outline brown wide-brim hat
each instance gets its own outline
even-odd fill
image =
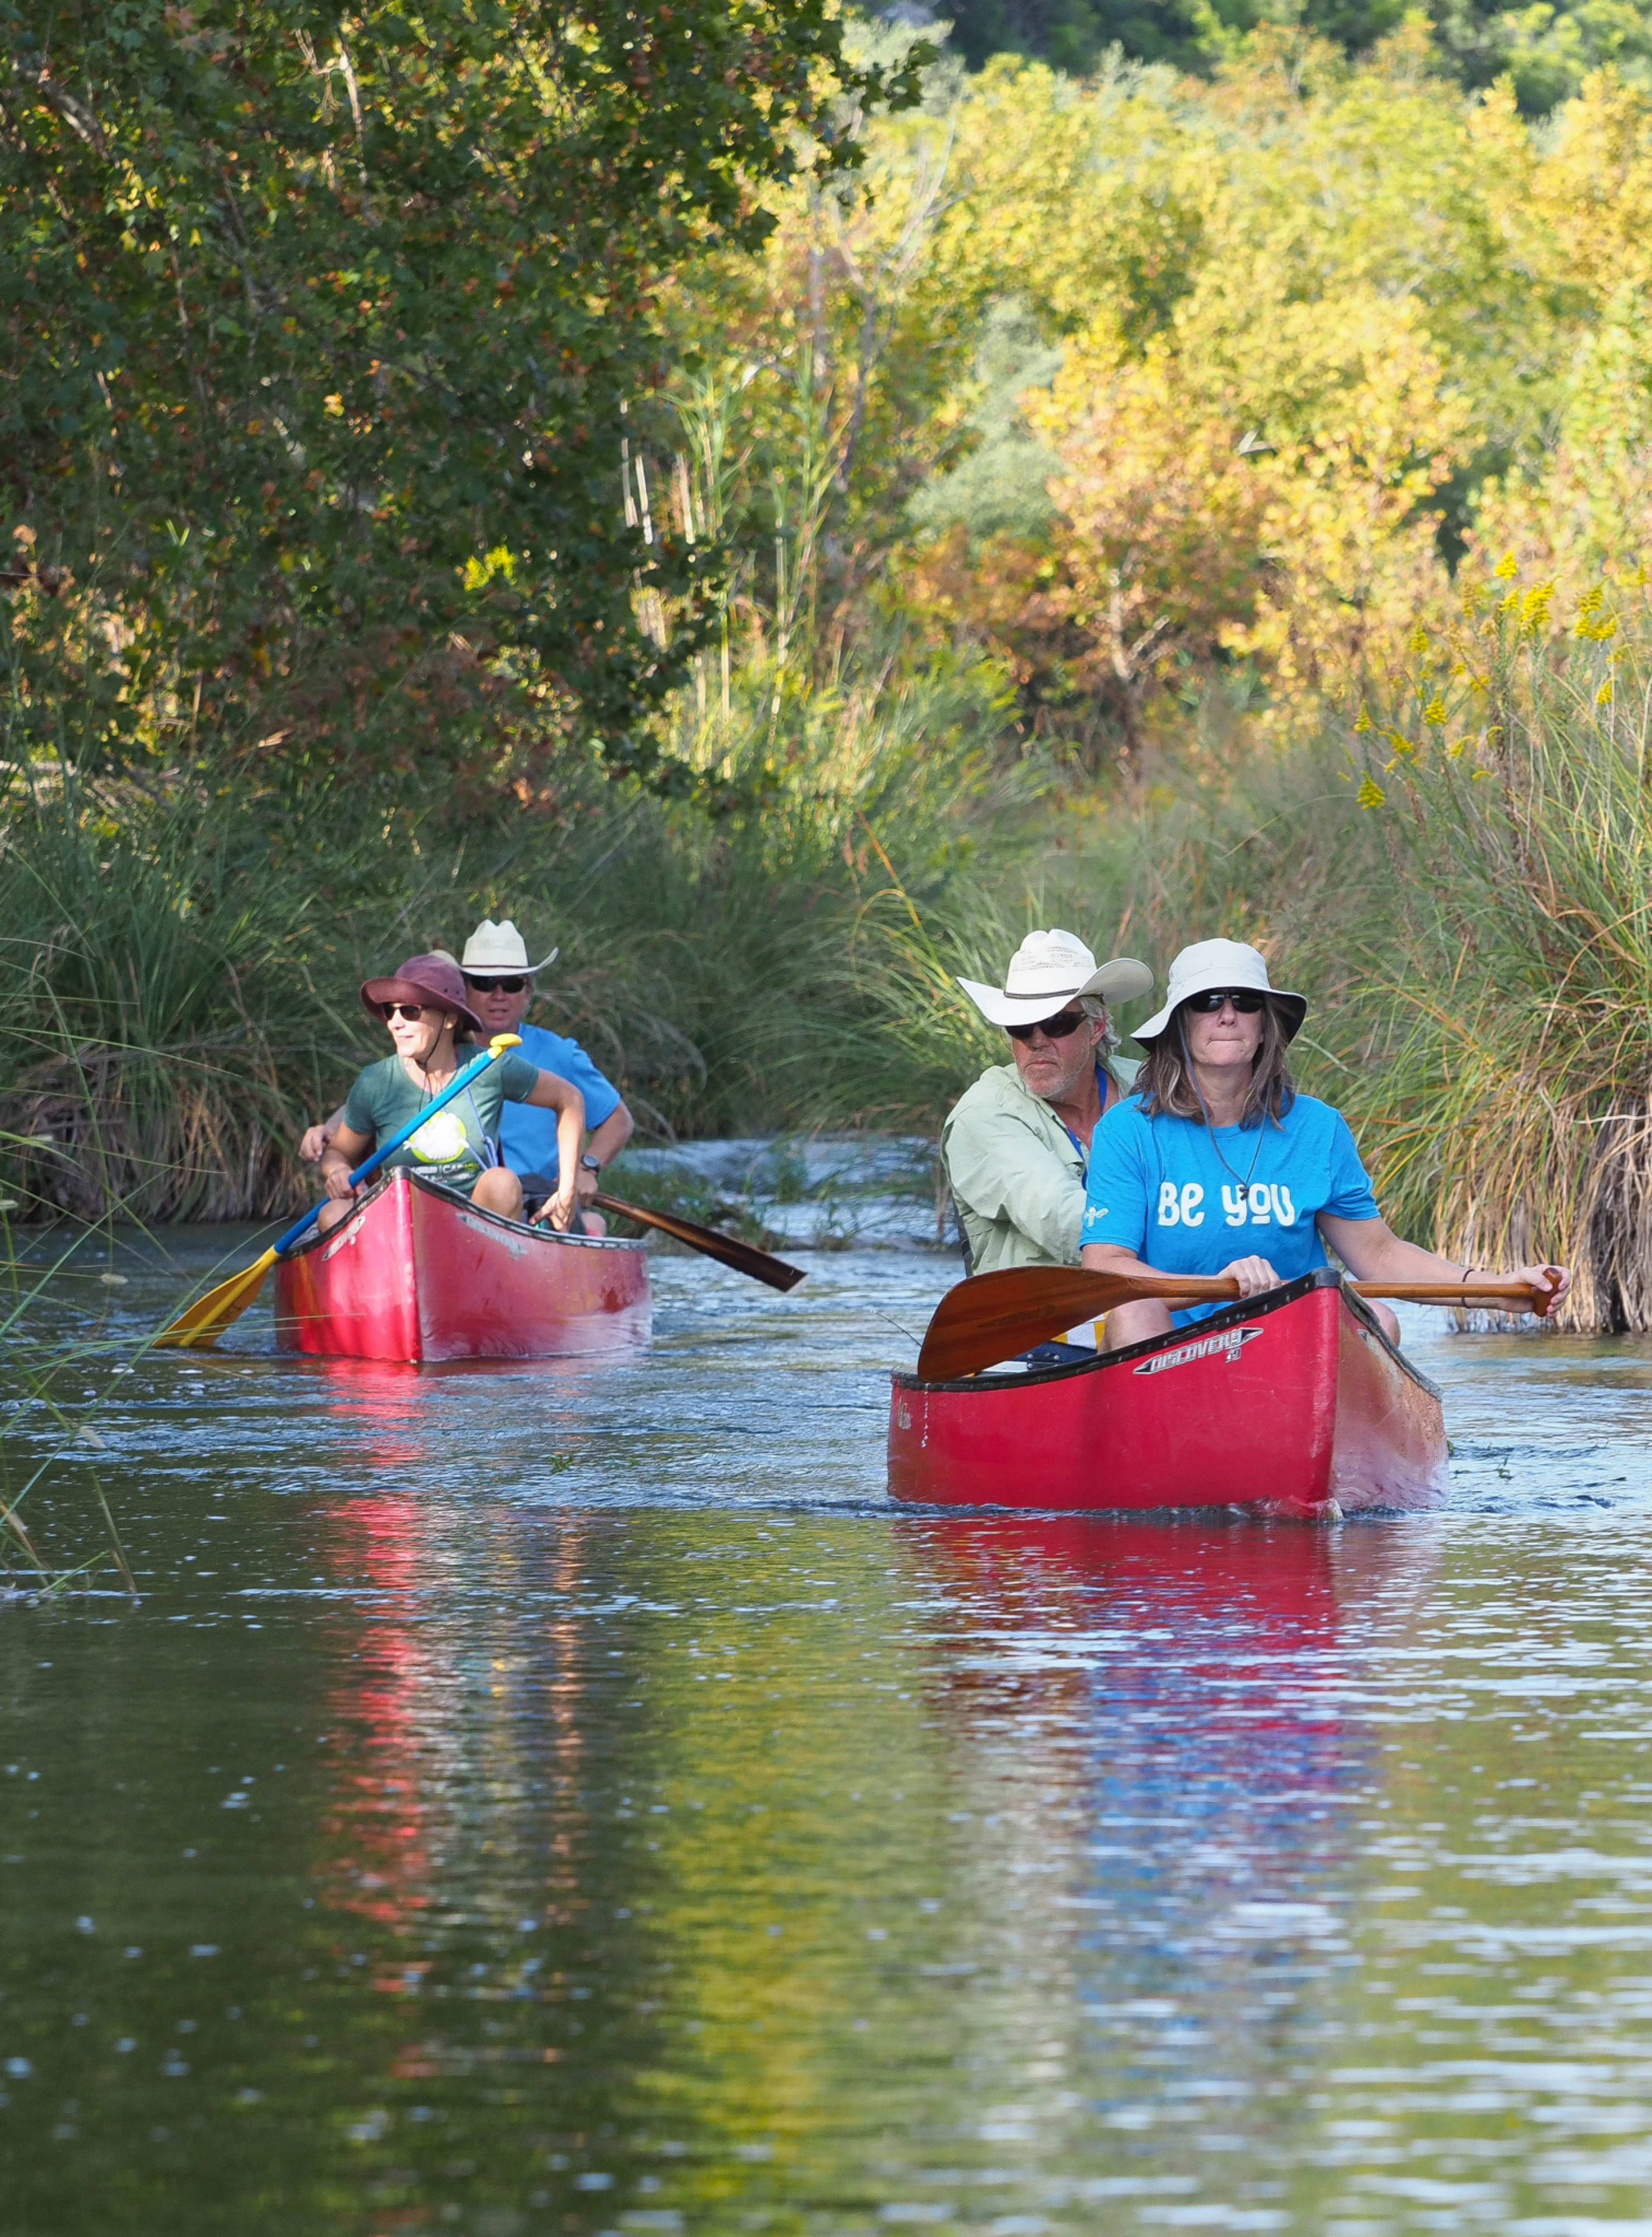
[[[420,1006],[452,1009],[477,1033],[486,1032],[483,1021],[468,1003],[466,986],[460,968],[451,957],[428,951],[405,960],[394,976],[370,980],[361,984],[360,995],[365,1007],[377,1016],[379,1005],[387,1002],[418,1002]]]

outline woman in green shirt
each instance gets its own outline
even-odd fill
[[[382,1138],[407,1123],[475,1057],[475,1050],[456,1051],[453,1036],[461,1025],[484,1036],[484,1025],[468,1005],[462,973],[450,960],[428,953],[409,959],[393,978],[369,980],[360,987],[363,1004],[388,1027],[395,1052],[359,1073],[320,1163],[328,1198],[318,1222],[323,1231],[337,1224],[351,1209],[350,1173]],[[564,1232],[571,1224],[584,1121],[583,1098],[573,1085],[510,1051],[409,1138],[386,1163],[407,1166],[470,1197],[477,1205],[510,1218],[521,1218],[523,1194],[517,1174],[492,1162],[489,1138],[497,1139],[499,1109],[504,1101],[522,1102],[556,1111],[561,1182],[539,1217]]]

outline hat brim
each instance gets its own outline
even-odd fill
[[[1150,991],[1154,983],[1152,971],[1133,958],[1112,958],[1081,983],[1064,989],[1027,996],[1010,995],[1002,989],[959,976],[957,981],[990,1023],[1002,1027],[1016,1024],[1034,1024],[1056,1016],[1081,997],[1092,996],[1109,1003],[1133,1000]]]
[[[514,960],[488,961],[462,956],[458,960],[458,967],[464,974],[475,977],[507,975],[517,973],[531,977],[555,960],[559,953],[559,947],[554,947],[540,963],[517,962]]]
[[[1096,996],[1111,1005],[1136,1000],[1151,993],[1154,984],[1154,974],[1148,966],[1131,957],[1121,956],[1109,959],[1079,988],[1080,996]]]
[[[361,984],[360,995],[364,1007],[376,1015],[378,1006],[385,1002],[417,1002],[421,1006],[454,1011],[478,1033],[486,1031],[482,1019],[463,1001],[414,980],[398,977],[371,980]]]
[[[1260,994],[1278,1009],[1287,1045],[1296,1037],[1305,1020],[1307,1007],[1306,999],[1298,993],[1268,988],[1248,989]],[[1195,995],[1212,989],[1195,987],[1178,995],[1175,1001],[1168,1002],[1155,1015],[1131,1030],[1130,1037],[1142,1046],[1149,1046],[1163,1033],[1178,1007]]]

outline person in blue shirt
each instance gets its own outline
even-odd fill
[[[484,1044],[496,1033],[512,1033],[522,1037],[521,1058],[580,1089],[588,1128],[576,1182],[576,1223],[586,1233],[602,1234],[605,1223],[590,1207],[604,1167],[617,1156],[635,1131],[635,1121],[620,1095],[576,1041],[524,1022],[534,995],[534,974],[556,959],[556,949],[537,966],[530,965],[525,943],[512,922],[484,920],[467,940],[462,959],[438,949],[431,954],[461,972],[471,1010],[482,1023],[477,1037]],[[559,1157],[554,1113],[512,1102],[501,1109],[497,1145],[501,1165],[522,1179],[526,1217],[543,1220],[559,1195]],[[305,1130],[299,1152],[306,1163],[323,1160],[346,1115],[342,1105],[326,1119]]]
[[[483,1022],[482,1039],[506,1032],[521,1036],[523,1058],[576,1086],[584,1099],[588,1137],[579,1163],[576,1192],[584,1232],[604,1232],[601,1217],[589,1208],[604,1170],[635,1132],[635,1121],[619,1093],[576,1040],[525,1022],[535,995],[534,974],[556,959],[555,949],[538,965],[530,965],[525,942],[511,921],[483,920],[466,942],[459,961],[469,1000]],[[530,1217],[536,1217],[558,1192],[559,1164],[556,1129],[536,1107],[509,1103],[501,1108],[498,1143],[502,1164],[521,1178]]]
[[[1326,1244],[1359,1280],[1461,1282],[1471,1270],[1401,1239],[1384,1222],[1349,1129],[1339,1111],[1293,1088],[1286,1054],[1307,1012],[1302,995],[1272,988],[1264,958],[1250,945],[1211,939],[1183,949],[1172,964],[1166,1005],[1133,1034],[1149,1051],[1131,1096],[1109,1111],[1094,1134],[1082,1232],[1082,1263],[1096,1271],[1227,1276],[1248,1297],[1329,1264]],[[1108,1349],[1153,1338],[1221,1309],[1214,1304],[1172,1312],[1155,1300],[1119,1306],[1106,1317]],[[1571,1283],[1565,1268],[1526,1265],[1513,1277],[1561,1298]],[[1399,1322],[1385,1305],[1373,1306],[1392,1339],[1398,1341]]]

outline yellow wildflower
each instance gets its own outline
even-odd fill
[[[1356,733],[1369,732],[1373,727],[1372,719],[1367,710],[1362,708],[1353,726]]]
[[[1603,683],[1596,695],[1595,703],[1598,706],[1605,706],[1611,703],[1613,697],[1613,679],[1609,676]]]
[[[1364,808],[1372,808],[1384,805],[1386,795],[1368,772],[1364,777],[1356,795],[1358,804]]]
[[[1518,572],[1517,558],[1511,550],[1506,552],[1492,571],[1497,577],[1506,579],[1513,577]]]
[[[1423,711],[1423,720],[1436,727],[1444,725],[1448,720],[1447,709],[1442,696],[1437,691]]]

